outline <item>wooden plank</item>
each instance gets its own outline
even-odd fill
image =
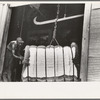
[[[3,4],[0,4],[0,21],[1,21],[3,8]],[[0,76],[0,81],[1,79],[1,74]],[[1,22],[0,25],[1,27]],[[0,51],[1,53],[1,48]]]
[[[89,46],[89,50],[95,50],[97,49],[98,52],[100,48],[98,45],[100,45],[100,43],[90,43],[93,44]],[[96,49],[94,49],[94,48],[95,48]]]
[[[2,12],[3,6],[4,5],[0,4],[0,20],[2,16]],[[1,24],[1,23],[0,22],[0,24]]]
[[[98,34],[96,35],[100,37],[100,28],[97,29],[92,27],[91,29],[90,27],[90,31],[91,35],[93,35]]]
[[[93,19],[92,17],[91,21],[92,19],[91,24],[96,24],[94,25],[99,24],[100,24],[100,17]]]
[[[21,2],[13,3],[14,2],[10,3],[10,7],[16,7],[29,5],[31,4],[31,5],[35,3],[29,2],[25,2],[19,3]]]
[[[5,54],[6,44],[7,40],[8,32],[10,22],[11,12],[11,8],[10,10],[9,5],[6,4],[4,5],[3,6],[2,18],[0,20],[1,20],[0,31],[0,76],[2,73],[3,67]]]
[[[89,39],[89,32],[90,22],[91,8],[92,7],[91,3],[85,3],[84,17],[83,27],[83,31],[82,42],[82,47],[81,60],[81,64],[80,77],[82,81],[86,81],[87,80],[87,76],[88,64],[88,53]]]
[[[95,24],[97,25],[93,24],[92,26],[92,23],[90,28],[92,29],[93,28],[98,29],[99,28],[100,30],[100,24]]]
[[[94,18],[100,17],[100,9],[95,9],[97,10],[92,10],[91,19]]]
[[[89,47],[89,51],[88,66],[88,74],[87,81],[100,81],[100,45],[99,47],[100,43],[100,21],[99,23],[100,19],[100,6],[97,6],[95,10],[92,6],[91,22],[90,29],[90,36]],[[94,2],[92,5],[93,6],[95,6]]]
[[[88,81],[100,81],[100,56],[98,57],[96,57],[92,56],[94,57],[89,57],[89,64],[87,65],[92,67],[89,67],[88,72],[88,76],[89,74],[88,79]]]
[[[5,24],[5,17],[7,13],[7,7],[6,9],[5,5],[2,4],[3,7],[1,19],[0,23],[1,21],[0,28],[0,47],[1,49],[2,38],[4,30]]]
[[[98,3],[92,3],[93,5],[92,4],[92,9],[99,9],[100,7],[100,2],[96,2]]]

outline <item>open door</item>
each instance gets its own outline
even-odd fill
[[[29,38],[33,38],[37,40],[38,42],[34,45],[45,45],[45,46],[49,45],[52,38],[52,36],[54,28],[54,22],[45,24],[41,24],[39,23],[49,21],[55,19],[57,14],[57,4],[29,4],[29,5],[13,7],[12,9],[12,13],[10,23],[8,35],[7,44],[11,41],[16,39],[17,37],[21,36],[25,42],[25,46],[27,43]],[[78,44],[79,52],[79,63],[80,65],[78,69],[77,67],[78,73],[79,79],[80,77],[81,58],[82,44],[83,28],[84,9],[85,5],[83,2],[83,4],[77,3],[79,4],[74,3],[76,4],[60,4],[59,15],[59,19],[63,19],[65,14],[66,19],[62,20],[57,23],[57,30],[56,37],[59,43],[62,47],[70,45],[72,41],[74,41]],[[82,15],[78,17],[74,17],[77,16],[80,15]],[[45,40],[45,41],[42,40],[46,39]],[[68,18],[70,19],[67,19]],[[40,24],[37,24],[38,23]]]

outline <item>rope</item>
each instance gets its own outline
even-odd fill
[[[64,48],[62,48],[63,52],[63,67],[64,77],[64,81],[66,81],[65,78],[65,64],[64,53]]]
[[[66,4],[65,7],[64,17],[66,17]]]
[[[52,41],[51,39],[50,46],[54,40],[57,44],[58,45],[59,45],[58,41],[56,39],[56,35],[57,27],[57,23],[59,16],[59,14],[60,10],[59,12],[60,6],[58,3],[57,8],[57,14],[54,27],[53,36]]]
[[[20,37],[22,37],[22,32],[24,19],[25,12],[25,8],[24,6],[23,11],[22,20],[20,33]]]
[[[73,55],[72,46],[71,48],[71,52],[72,56],[73,68],[73,82],[74,80],[74,65],[73,58],[74,60]]]
[[[36,83],[37,81],[37,46],[36,48]]]
[[[27,80],[29,83],[29,66],[27,66]]]
[[[46,81],[47,83],[47,62],[46,51],[46,47],[45,50],[45,71]]]
[[[55,60],[55,46],[54,48],[54,82],[56,82],[56,71]]]

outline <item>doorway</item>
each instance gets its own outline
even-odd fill
[[[34,18],[37,17],[36,21],[39,22],[55,19],[57,14],[57,4],[31,4],[31,5],[16,7],[12,8],[12,12],[10,26],[8,34],[7,44],[11,41],[16,39],[17,37],[21,36],[25,43],[24,47],[27,44],[28,40],[28,39],[33,37],[35,39],[39,41],[34,45],[45,45],[45,46],[49,45],[52,38],[54,27],[54,23],[40,25],[36,25],[36,23],[34,23]],[[79,50],[79,63],[81,59],[81,52],[82,40],[83,22],[83,17],[78,17],[80,18],[75,18],[58,22],[57,25],[57,29],[56,38],[60,45],[63,46],[70,46],[71,42],[74,41],[77,43]],[[67,17],[82,14],[84,14],[84,4],[60,4],[59,13],[59,18],[63,18],[64,16],[65,13]],[[80,78],[80,66],[78,69],[78,75]],[[41,41],[44,39],[47,41],[45,42]]]

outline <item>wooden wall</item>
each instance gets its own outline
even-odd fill
[[[89,42],[89,54],[88,57],[89,55],[88,60],[88,70],[87,81],[100,81],[100,2],[99,4],[93,3],[92,4],[91,17],[90,21],[91,19],[90,24],[90,34],[89,39],[90,37]]]

